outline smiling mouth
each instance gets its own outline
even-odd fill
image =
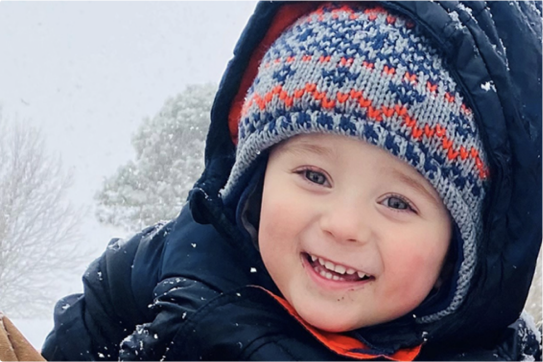
[[[326,279],[336,281],[356,282],[369,280],[374,278],[374,277],[361,271],[359,271],[349,267],[334,263],[321,257],[316,256],[308,253],[302,253],[308,263],[313,269],[315,273]]]

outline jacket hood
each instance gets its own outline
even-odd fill
[[[371,345],[383,343],[394,348],[414,346],[424,341],[468,345],[473,341],[491,344],[506,327],[518,319],[523,308],[531,282],[541,241],[541,183],[541,117],[542,99],[541,76],[541,2],[437,2],[383,1],[381,5],[410,17],[442,53],[449,70],[474,114],[488,158],[490,173],[490,186],[485,201],[483,216],[483,236],[477,246],[477,261],[471,285],[465,300],[455,313],[430,324],[416,325],[405,318],[379,326],[363,328],[359,335]],[[310,2],[297,7],[297,11],[288,10],[291,2],[264,2],[259,4],[240,38],[221,82],[211,113],[211,123],[205,150],[205,170],[189,195],[190,205],[196,221],[215,225],[218,230],[230,234],[235,233],[232,212],[225,209],[219,193],[227,181],[235,159],[235,127],[229,127],[229,115],[235,113],[256,73],[255,65],[271,41],[268,34],[279,31],[269,26],[287,27],[298,17],[314,7]],[[255,257],[254,246],[238,242],[240,251],[250,257]]]

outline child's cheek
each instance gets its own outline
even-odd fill
[[[261,212],[261,218],[260,225],[265,228],[265,232],[269,234],[291,236],[296,233],[296,229],[300,227],[303,222],[303,215],[307,215],[307,210],[304,209],[308,203],[304,200],[300,199],[299,195],[292,191],[292,187],[289,187],[283,183],[278,183],[271,186],[266,190],[262,201]]]
[[[261,218],[260,223],[261,231],[268,235],[272,235],[279,234],[289,227],[289,220],[288,216],[289,214],[289,210],[288,206],[276,199],[274,200],[272,196],[270,199],[264,201],[262,205],[261,214]]]
[[[264,246],[267,250],[271,250],[276,256],[280,260],[293,252],[296,248],[295,237],[297,233],[296,229],[298,221],[292,209],[294,207],[281,201],[280,197],[271,198],[262,205],[259,233],[259,241],[262,250],[262,243],[268,243]]]
[[[435,284],[440,271],[439,261],[435,259],[431,248],[417,250],[416,248],[405,247],[397,247],[388,263],[388,269],[391,273],[387,277],[393,286],[388,292],[398,298],[408,307],[415,308],[425,298]],[[389,263],[394,263],[395,267]]]

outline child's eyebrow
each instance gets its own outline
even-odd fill
[[[334,149],[328,147],[322,146],[312,143],[308,143],[298,142],[287,146],[285,151],[297,153],[303,153],[305,154],[310,153],[314,154],[331,159],[336,159],[337,155]]]
[[[395,169],[391,169],[390,171],[394,177],[398,179],[402,182],[407,184],[412,188],[416,190],[424,196],[437,203],[440,204],[441,200],[434,195],[434,193],[430,192],[426,187],[414,178],[410,177],[410,176]]]

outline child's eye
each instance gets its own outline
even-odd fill
[[[312,184],[315,184],[321,186],[325,186],[327,187],[331,185],[327,176],[324,172],[322,172],[308,168],[305,168],[298,171],[295,171],[295,173],[299,174],[304,180]]]
[[[401,197],[399,196],[393,195],[388,197],[382,201],[382,204],[390,208],[401,211],[407,210],[408,211],[415,211],[414,209],[408,201]]]
[[[316,184],[321,185],[325,185],[327,181],[326,176],[319,172],[310,170],[304,170],[303,173],[306,179]]]

